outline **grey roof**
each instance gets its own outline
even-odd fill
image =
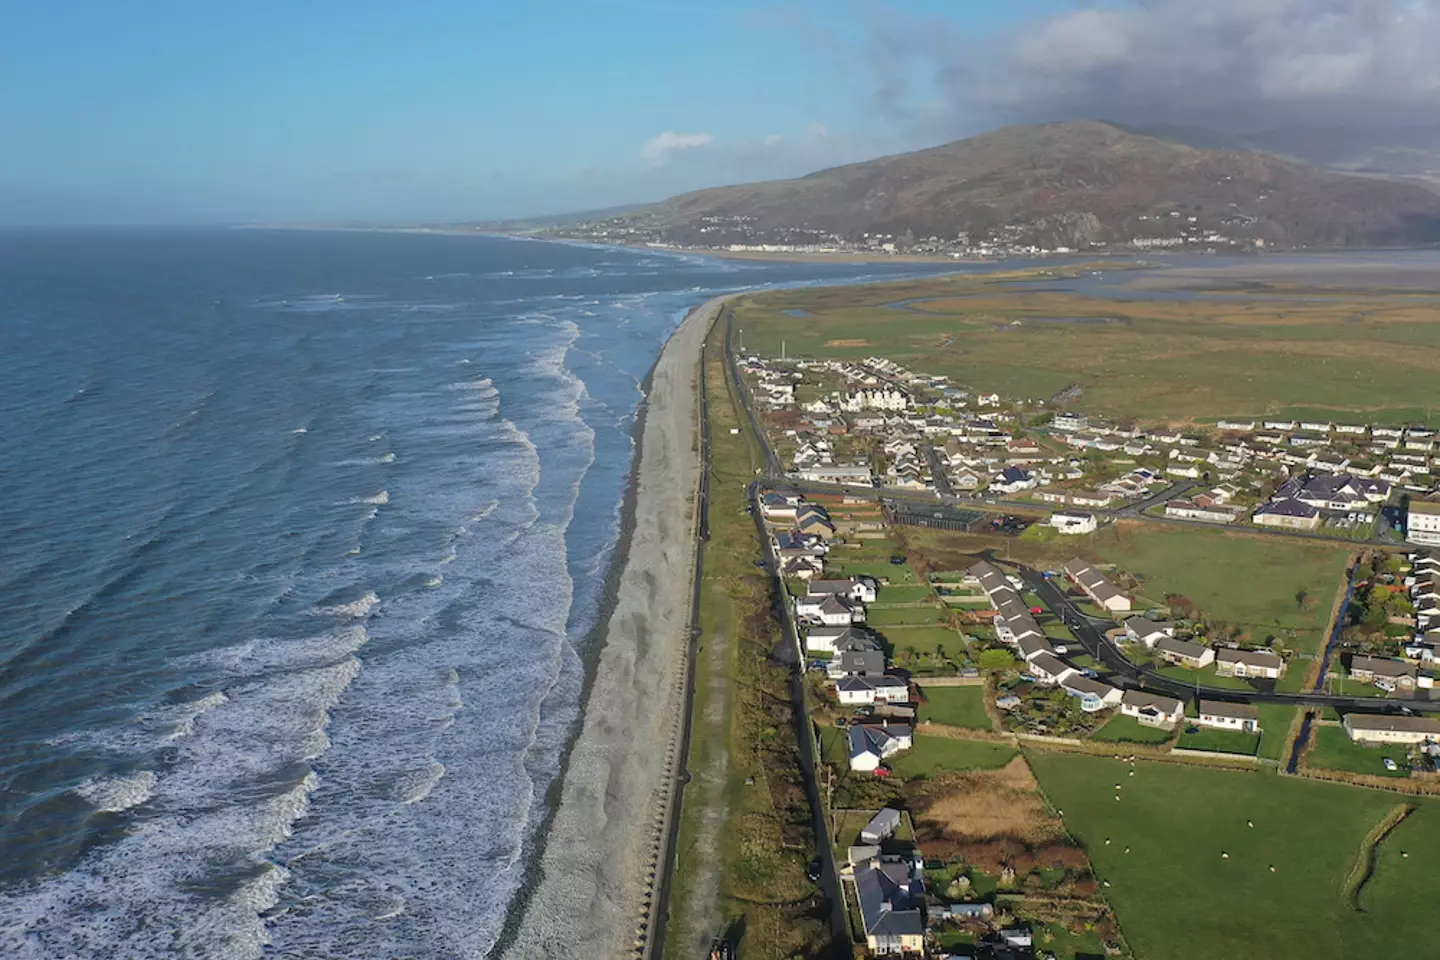
[[[876,813],[862,830],[862,834],[889,836],[900,824],[900,812],[893,808],[886,807]]]
[[[1017,645],[1022,657],[1028,660],[1038,654],[1054,654],[1055,649],[1052,643],[1046,638],[1042,636],[1038,637],[1028,635],[1019,638]]]
[[[1350,670],[1352,674],[1361,671],[1367,671],[1382,677],[1416,677],[1417,669],[1415,665],[1395,660],[1362,656],[1356,656],[1352,658]]]
[[[848,675],[877,676],[884,674],[885,670],[885,658],[882,652],[875,650],[843,651],[839,657],[839,664],[842,670]]]
[[[1058,677],[1067,670],[1073,669],[1069,664],[1048,653],[1041,653],[1033,658],[1030,662],[1031,668],[1042,672],[1051,677]]]
[[[1440,736],[1440,718],[1415,716],[1413,717],[1354,713],[1346,715],[1344,723],[1353,729],[1383,731],[1425,733]]]
[[[1167,716],[1173,715],[1182,710],[1183,706],[1181,701],[1174,698],[1137,690],[1126,690],[1122,695],[1122,705],[1139,709],[1152,708]]]
[[[1181,640],[1171,637],[1166,637],[1159,640],[1155,645],[1154,649],[1163,653],[1169,653],[1188,659],[1200,659],[1208,648],[1204,644]]]
[[[1126,630],[1134,633],[1139,636],[1143,637],[1156,632],[1166,632],[1174,629],[1174,624],[1167,621],[1154,621],[1144,617],[1130,617],[1123,622]]]
[[[1217,661],[1228,663],[1242,663],[1248,667],[1260,667],[1270,669],[1278,669],[1284,665],[1284,659],[1272,652],[1264,651],[1250,651],[1227,648],[1221,648],[1216,651]]]
[[[1254,705],[1219,701],[1201,700],[1199,704],[1200,714],[1213,716],[1255,720],[1259,719],[1258,709]]]
[[[1270,515],[1285,516],[1309,519],[1318,516],[1318,509],[1297,499],[1288,498],[1267,503],[1256,511],[1256,515]]]
[[[1074,675],[1062,681],[1062,688],[1080,694],[1092,694],[1103,699],[1116,689],[1108,684],[1080,675]]]
[[[919,881],[910,881],[908,876],[896,876],[900,871],[907,870],[904,864],[878,864],[873,858],[855,869],[855,884],[864,926],[868,934],[880,936],[924,935],[924,924],[919,910],[920,896],[912,895],[911,887],[920,887]]]
[[[849,727],[849,737],[850,755],[852,759],[866,753],[873,753],[882,757],[890,741],[914,736],[909,725],[897,724],[886,726],[874,724],[856,724]]]
[[[827,579],[825,580],[811,580],[807,586],[807,595],[812,597],[824,594],[833,594],[848,595],[855,586],[856,581],[849,579]]]

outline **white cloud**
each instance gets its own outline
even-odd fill
[[[641,155],[648,163],[658,166],[667,163],[674,153],[710,146],[715,140],[713,134],[707,132],[685,133],[666,131],[652,138],[642,146]]]

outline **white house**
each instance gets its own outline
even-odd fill
[[[1128,612],[1131,608],[1131,601],[1117,590],[1107,579],[1087,564],[1077,559],[1067,562],[1063,568],[1065,573],[1095,604],[1108,612]]]
[[[868,705],[878,703],[904,703],[909,701],[908,685],[903,680],[891,676],[869,677],[852,676],[840,680],[837,684],[837,698],[842,705]]]
[[[862,630],[846,625],[833,627],[814,627],[807,631],[805,637],[805,645],[808,652],[835,654],[852,650],[879,650],[879,645]]]
[[[873,578],[865,575],[842,580],[812,580],[807,585],[807,597],[821,597],[828,595],[847,597],[852,600],[864,603],[874,603],[878,596],[878,582]]]
[[[1081,535],[1095,532],[1098,527],[1098,521],[1095,515],[1088,513],[1058,512],[1051,514],[1049,525],[1063,534]]]
[[[1006,468],[991,481],[990,490],[1005,494],[1012,494],[1031,489],[1037,486],[1038,482],[1032,474],[1018,467],[1012,466]]]
[[[849,727],[850,767],[852,771],[873,773],[886,759],[913,746],[913,733],[908,725],[888,725],[856,724]]]
[[[1285,672],[1285,660],[1274,653],[1264,651],[1250,651],[1225,648],[1217,651],[1215,658],[1217,675],[1244,678],[1277,679]]]
[[[1384,744],[1388,743],[1408,745],[1430,742],[1440,742],[1440,718],[1415,716],[1372,715],[1354,713],[1344,716],[1343,725],[1348,735],[1355,741]]]
[[[1125,634],[1131,641],[1143,643],[1148,648],[1153,648],[1158,641],[1168,637],[1172,639],[1175,635],[1175,624],[1165,621],[1154,621],[1141,617],[1132,617],[1124,621]]]
[[[1137,690],[1128,690],[1123,693],[1120,704],[1121,714],[1137,719],[1140,724],[1168,729],[1173,728],[1184,716],[1184,707],[1181,700]]]
[[[1410,500],[1407,513],[1407,540],[1412,543],[1426,545],[1440,545],[1440,501],[1417,499]]]
[[[1041,684],[1051,686],[1061,683],[1073,675],[1079,673],[1073,667],[1049,653],[1042,652],[1030,659],[1026,669]]]
[[[1241,704],[1202,700],[1199,706],[1199,716],[1195,722],[1200,725],[1219,729],[1250,733],[1260,732],[1258,709],[1250,704]]]
[[[829,626],[843,626],[865,621],[865,610],[849,598],[830,594],[798,598],[795,602],[795,613],[798,618],[815,622]]]
[[[1161,658],[1189,669],[1200,669],[1215,661],[1215,653],[1213,649],[1202,644],[1166,636],[1158,639],[1152,648]]]
[[[1077,673],[1066,677],[1060,683],[1061,688],[1068,694],[1080,699],[1082,709],[1086,712],[1094,712],[1119,705],[1122,698],[1122,691],[1100,681],[1092,679]]]

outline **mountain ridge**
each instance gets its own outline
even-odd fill
[[[1194,243],[1292,248],[1412,246],[1440,241],[1440,196],[1412,183],[1322,170],[1265,152],[1236,148],[1229,139],[1221,148],[1199,147],[1108,122],[1088,120],[1009,127],[935,147],[824,169],[798,178],[711,188],[682,194],[613,219],[611,225],[655,242],[711,246],[762,243],[853,242],[878,235],[906,244],[927,240],[1075,248],[1121,245],[1160,246]]]

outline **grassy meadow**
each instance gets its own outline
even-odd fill
[[[1084,390],[1076,405],[1084,411],[1118,417],[1196,419],[1249,415],[1355,415],[1376,422],[1411,422],[1434,391],[1436,369],[1440,369],[1440,328],[1433,303],[1380,290],[1352,291],[1351,296],[1289,300],[1238,296],[1122,300],[1065,292],[1041,292],[1012,282],[1022,274],[959,276],[858,287],[771,292],[744,297],[735,314],[746,348],[778,357],[783,340],[788,356],[856,358],[879,354],[923,372],[947,375],[974,388],[1020,398],[1044,399],[1076,384]]]
[[[1249,773],[1161,763],[1130,764],[1092,756],[1036,752],[1030,763],[1052,803],[1062,811],[1067,828],[1083,843],[1137,957],[1173,960],[1231,960],[1237,956],[1337,960],[1365,956],[1424,957],[1430,938],[1427,889],[1440,848],[1440,805],[1427,800],[1379,846],[1374,874],[1359,892],[1360,912],[1346,898],[1345,883],[1361,856],[1365,836],[1403,800],[1388,793],[1259,772]]]

